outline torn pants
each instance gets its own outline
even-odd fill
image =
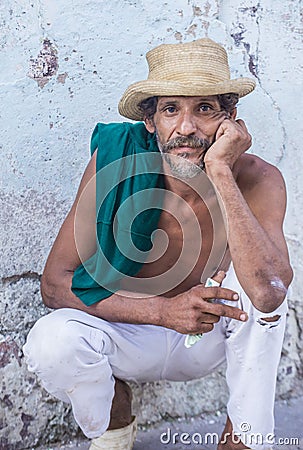
[[[184,347],[185,335],[163,327],[148,325],[138,325],[108,322],[75,309],[59,309],[38,320],[28,336],[24,351],[29,370],[37,374],[44,388],[50,393],[61,400],[71,403],[75,419],[86,436],[90,438],[98,437],[105,432],[109,424],[111,405],[114,394],[115,377],[125,381],[148,382],[163,380],[184,381],[200,378],[212,372],[223,362],[227,364],[226,379],[229,390],[229,397],[227,408],[234,430],[244,443],[255,434],[262,435],[263,439],[246,446],[255,449],[262,450],[271,447],[265,441],[266,436],[274,431],[274,418],[273,414],[277,371],[284,334],[287,309],[285,300],[278,309],[268,314],[258,311],[252,304],[240,285],[231,266],[222,285],[238,292],[240,296],[239,302],[231,302],[247,312],[249,317],[247,323],[222,317],[211,332],[204,334],[199,342],[190,348]],[[265,322],[260,319],[279,315],[277,322]]]

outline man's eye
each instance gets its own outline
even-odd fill
[[[202,104],[200,107],[200,110],[203,112],[210,112],[212,110],[211,106],[206,104]]]
[[[165,108],[165,111],[171,114],[175,113],[176,112],[176,108],[173,106],[169,106]]]

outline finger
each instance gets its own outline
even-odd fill
[[[237,121],[233,119],[230,115],[226,115],[226,116],[222,122],[219,126],[216,132],[215,136],[215,140],[217,140],[226,133],[227,130],[231,128],[229,127],[234,127],[238,120]],[[244,121],[240,119],[239,119],[242,124],[243,122],[244,128],[245,126]],[[239,124],[241,127],[240,123]]]
[[[223,271],[218,271],[212,278],[212,279],[220,284],[221,284],[224,279],[226,275],[227,274]]]
[[[204,300],[216,298],[220,299],[231,300],[235,300],[235,301],[239,300],[239,296],[237,292],[233,290],[227,288],[223,288],[219,286],[217,287],[206,287],[203,285],[199,285],[193,288],[192,288],[191,292],[197,296],[197,298],[204,299]]]
[[[241,119],[237,119],[236,122],[237,123],[241,126],[241,128],[248,132],[245,122]]]
[[[220,318],[220,316],[218,315],[208,313],[204,313],[200,316],[202,317],[199,319],[202,323],[208,323],[213,324],[219,322]]]
[[[221,317],[227,317],[238,320],[243,322],[247,321],[248,317],[247,313],[239,308],[221,304],[214,304],[208,303],[209,307],[207,308],[207,312],[211,314],[217,315]],[[203,311],[206,311],[205,307]]]
[[[225,128],[223,125],[223,124],[227,118],[225,118],[218,128],[215,135],[215,141],[216,141],[222,136],[223,136]]]
[[[213,324],[203,323],[202,323],[196,333],[207,333],[213,330],[214,326]]]

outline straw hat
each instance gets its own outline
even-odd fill
[[[249,78],[230,79],[230,73],[226,51],[222,46],[207,38],[203,38],[192,42],[181,44],[163,44],[149,51],[146,56],[149,67],[149,74],[147,80],[137,82],[128,87],[120,101],[118,107],[121,115],[134,120],[143,120],[143,115],[138,106],[142,100],[155,96],[198,96],[215,95],[227,93],[237,93],[241,97],[250,93],[255,87],[255,81]]]

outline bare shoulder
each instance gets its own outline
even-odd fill
[[[252,192],[257,193],[257,192],[261,193],[265,190],[285,192],[285,185],[283,177],[278,168],[255,155],[249,154],[244,154],[239,159],[235,167],[235,174],[237,183],[241,191],[245,196]]]
[[[236,181],[241,192],[247,203],[254,214],[258,218],[260,222],[264,223],[268,221],[277,225],[281,225],[285,215],[287,197],[285,183],[282,175],[279,169],[256,155],[247,154],[240,157],[235,168],[235,175]]]

